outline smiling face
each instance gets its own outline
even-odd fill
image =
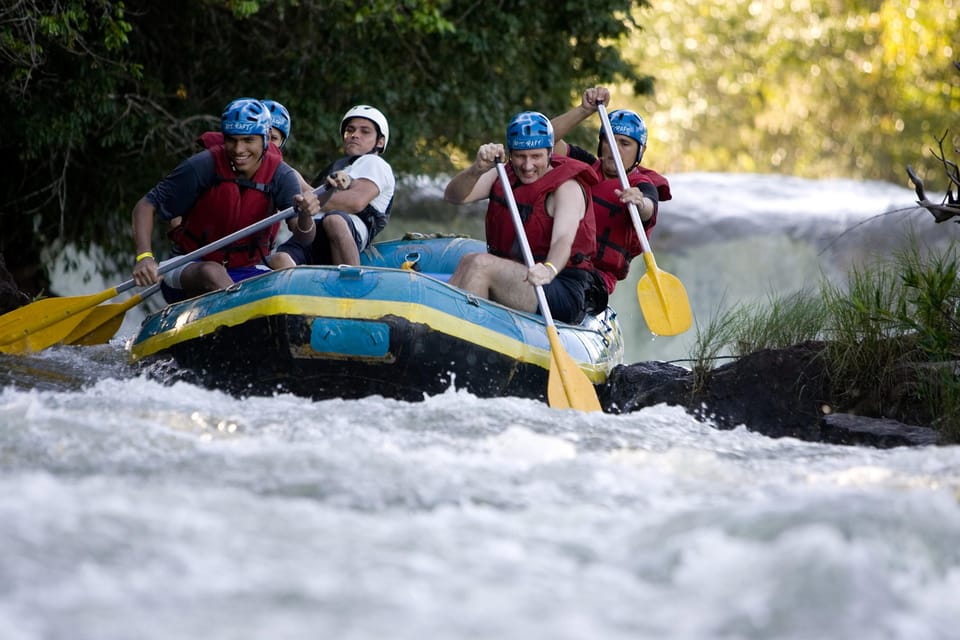
[[[224,143],[227,155],[233,166],[239,174],[248,179],[253,177],[260,165],[264,154],[264,139],[262,135],[224,135]]]
[[[371,152],[378,146],[382,146],[385,138],[378,134],[377,126],[370,120],[360,117],[354,117],[346,122],[343,129],[343,148],[344,154],[349,156],[366,154]]]
[[[546,148],[541,149],[521,150],[512,150],[510,153],[510,161],[514,171],[521,183],[526,184],[530,184],[540,179],[545,173],[551,169],[550,162],[550,154],[551,150]]]
[[[625,135],[615,134],[615,138],[623,166],[628,171],[636,163],[640,149],[637,141]],[[610,155],[606,139],[601,140],[601,150],[602,172],[606,178],[613,178],[618,176],[618,172],[616,162],[614,157]]]

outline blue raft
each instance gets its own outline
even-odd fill
[[[550,349],[543,318],[479,298],[445,282],[463,254],[486,250],[483,242],[464,237],[426,237],[413,234],[402,239],[375,243],[362,254],[362,266],[304,266],[254,277],[222,290],[177,303],[147,317],[130,345],[130,359],[161,380],[185,380],[238,395],[269,395],[286,392],[315,399],[356,398],[374,395],[417,401],[455,386],[481,397],[514,396],[545,399],[550,361]],[[623,360],[623,336],[614,310],[608,309],[576,326],[556,323],[564,348],[596,386],[604,383],[610,371]]]

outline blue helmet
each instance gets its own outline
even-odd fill
[[[554,134],[553,127],[549,119],[541,113],[533,111],[529,111],[516,114],[507,127],[507,150],[525,150],[545,148],[554,148]]]
[[[643,155],[643,151],[642,147],[646,145],[648,137],[647,127],[642,117],[632,111],[624,109],[620,109],[609,114],[609,118],[612,130],[614,134],[623,135],[632,139],[638,143],[638,152],[634,165],[639,164]],[[601,143],[605,138],[603,130],[601,129],[599,135]],[[598,148],[598,156],[600,155],[599,146]]]
[[[221,117],[221,132],[225,135],[242,136],[260,134],[263,138],[265,151],[269,146],[269,135],[272,124],[269,110],[258,100],[250,98],[241,98],[233,101],[225,108]]]
[[[290,134],[291,126],[291,118],[287,109],[281,103],[271,100],[261,100],[262,104],[267,108],[270,113],[271,119],[271,126],[279,130],[283,137],[280,146],[282,148]]]

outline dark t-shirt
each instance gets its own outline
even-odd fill
[[[213,155],[207,151],[202,151],[186,159],[149,191],[144,198],[157,209],[157,215],[162,219],[168,221],[176,217],[185,215],[194,205],[202,194],[213,185],[216,175]],[[276,171],[270,184],[270,191],[273,195],[275,209],[281,210],[291,207],[293,203],[293,197],[301,192],[299,180],[295,171],[286,162],[281,162]]]

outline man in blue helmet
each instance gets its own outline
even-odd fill
[[[134,281],[141,287],[160,281],[157,262],[151,249],[155,215],[168,222],[179,216],[183,221],[170,233],[176,255],[186,254],[268,217],[278,210],[295,206],[306,211],[319,211],[319,200],[311,190],[302,190],[296,172],[283,161],[278,148],[269,143],[271,119],[268,109],[257,99],[241,98],[231,102],[221,115],[222,144],[215,144],[184,161],[136,203],[132,213],[135,250]],[[223,288],[268,269],[265,263],[277,233],[278,225],[273,226],[164,274],[161,290],[168,303]]]
[[[330,165],[316,178],[315,183],[336,183],[338,188],[321,207],[320,215],[314,216],[304,210],[291,227],[292,237],[278,247],[270,262],[274,268],[292,267],[298,264],[332,264],[359,265],[361,253],[388,222],[396,188],[396,181],[391,166],[382,156],[389,142],[390,130],[386,117],[380,110],[368,105],[357,105],[348,110],[341,119],[340,129],[344,156]]]
[[[648,132],[643,118],[631,110],[621,109],[608,114],[630,188],[623,190],[615,160],[611,153],[601,126],[596,157],[577,145],[568,145],[562,138],[576,126],[598,111],[598,104],[610,104],[610,92],[604,87],[594,87],[585,90],[580,105],[552,119],[557,138],[556,153],[580,160],[592,166],[598,174],[600,182],[592,188],[596,219],[598,245],[594,265],[608,292],[612,294],[618,281],[626,279],[631,260],[644,251],[628,209],[630,203],[636,205],[644,232],[649,237],[657,221],[659,203],[672,198],[667,179],[658,173],[640,165],[647,145]]]
[[[598,312],[606,306],[606,296],[596,298],[592,262],[596,246],[595,222],[590,186],[597,181],[594,171],[583,162],[553,154],[554,134],[550,121],[542,113],[530,111],[517,114],[507,127],[507,150],[509,154],[506,170],[520,212],[535,264],[528,269],[522,255],[503,186],[498,179],[495,161],[506,156],[504,145],[490,142],[481,146],[472,165],[454,176],[445,189],[445,200],[458,204],[489,199],[485,221],[488,252],[464,255],[450,279],[450,284],[513,308],[531,312],[539,310],[534,286],[542,286],[552,315],[556,320],[578,324],[588,312]]]

